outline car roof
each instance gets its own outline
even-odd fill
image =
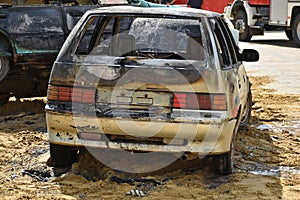
[[[166,15],[170,16],[187,17],[194,17],[198,18],[203,17],[210,17],[221,16],[221,14],[209,11],[184,7],[153,7],[154,8],[136,6],[132,5],[117,5],[113,6],[107,6],[94,9],[88,11],[88,14],[122,14],[127,15],[125,14],[150,15]]]

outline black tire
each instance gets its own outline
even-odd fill
[[[78,154],[77,150],[72,149],[72,147],[59,145],[50,143],[50,154],[52,161],[52,166],[55,167],[71,167],[71,166],[73,163],[78,161]]]
[[[218,155],[213,156],[213,159],[210,167],[211,171],[215,172],[217,174],[224,175],[228,175],[232,173],[233,171],[234,156],[235,152],[234,145],[234,138],[231,143],[230,151],[229,152],[224,154]],[[234,135],[233,137],[235,137]]]
[[[239,10],[234,16],[234,25],[235,29],[239,30],[239,37],[240,41],[250,41],[252,37],[252,35],[250,35],[250,28],[248,24],[247,23],[247,15],[245,11],[243,10]]]
[[[249,92],[248,94],[247,101],[244,108],[243,113],[241,113],[241,115],[240,128],[242,128],[246,127],[249,123],[251,117],[252,105],[253,105],[252,98],[251,88],[249,88]]]
[[[9,58],[7,57],[0,57],[0,81],[1,83],[4,79],[5,80],[9,73]]]
[[[300,46],[300,14],[298,14],[294,20],[293,22],[292,29],[292,33],[293,39],[296,43],[299,48]]]
[[[0,105],[5,105],[9,100],[10,96],[5,94],[4,95],[0,95]]]
[[[293,40],[293,37],[292,30],[289,30],[285,29],[286,36],[287,36],[289,40]]]

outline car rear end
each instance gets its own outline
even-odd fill
[[[109,87],[103,88],[70,87],[53,85],[49,85],[48,96],[47,115],[48,131],[50,142],[65,145],[85,146],[143,151],[182,152],[207,153],[220,154],[229,150],[228,145],[237,120],[227,120],[227,110],[226,95],[221,93],[195,93],[191,91],[171,90],[165,87],[158,88],[156,84],[147,84],[137,90],[130,87],[124,87],[118,90]],[[181,86],[177,85],[171,85],[175,88]],[[152,88],[156,88],[154,92]]]
[[[51,144],[78,147],[93,147],[109,149],[122,149],[127,151],[189,153],[216,155],[230,151],[230,144],[237,122],[236,116],[233,112],[235,106],[233,97],[228,91],[228,86],[223,79],[224,74],[218,69],[211,45],[207,19],[170,15],[152,14],[153,19],[146,16],[142,12],[131,20],[126,31],[113,35],[110,42],[115,41],[114,47],[120,43],[120,38],[131,38],[125,48],[135,43],[133,50],[119,50],[125,45],[120,45],[117,51],[122,52],[122,55],[115,55],[115,51],[109,47],[103,52],[104,46],[95,45],[86,52],[78,51],[80,45],[75,43],[83,40],[89,29],[78,25],[77,30],[86,30],[85,34],[74,31],[54,65],[49,82],[46,111],[49,140]],[[199,43],[194,35],[189,35],[196,28],[201,37],[201,43],[203,56],[190,57],[194,52],[188,50],[195,41]],[[154,45],[145,47],[138,46],[139,41],[153,41],[159,37],[149,37],[155,32],[153,27],[159,27],[164,29],[155,29],[162,32],[159,41],[160,48]],[[93,24],[94,19],[87,17],[83,24]],[[99,13],[91,16],[101,16],[102,24],[109,24]],[[106,20],[121,17],[112,13]],[[178,47],[184,43],[182,49],[171,50],[166,48]],[[104,28],[100,29],[103,35],[107,33]],[[167,34],[169,41],[162,40]],[[161,18],[167,18],[167,22],[162,22]],[[171,24],[176,24],[176,31]],[[149,32],[147,36],[143,31]],[[126,37],[121,36],[126,32]],[[181,38],[186,38],[185,43]],[[164,47],[164,42],[169,45]],[[193,41],[190,45],[190,37]]]

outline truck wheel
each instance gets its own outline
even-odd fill
[[[246,104],[245,106],[241,117],[242,117],[241,121],[239,126],[242,128],[246,126],[249,122],[251,117],[252,103],[253,103],[252,100],[252,94],[250,89],[249,91]]]
[[[234,156],[235,152],[234,147],[234,138],[231,143],[230,151],[229,152],[224,154],[218,155],[213,156],[213,159],[210,168],[210,170],[216,173],[217,174],[223,175],[227,175],[231,174],[233,170]]]
[[[298,14],[295,19],[292,26],[292,32],[293,38],[299,48],[300,46],[300,14]]]
[[[285,30],[286,36],[287,36],[289,40],[293,40],[292,30],[286,30],[288,29]]]
[[[250,28],[248,24],[247,23],[247,15],[244,10],[239,10],[234,16],[234,25],[235,29],[239,30],[239,39],[242,41],[250,41],[252,37],[252,35],[250,35]]]
[[[9,59],[6,57],[0,57],[0,82],[2,82],[7,76],[9,72]]]
[[[68,146],[64,146],[50,143],[50,154],[52,161],[52,166],[55,167],[70,167],[73,163],[78,161],[78,155],[77,151]]]

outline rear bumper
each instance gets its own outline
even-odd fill
[[[230,143],[235,130],[236,120],[224,121],[223,122],[217,121],[209,123],[199,123],[194,122],[188,123],[158,121],[145,121],[115,118],[101,118],[82,116],[73,116],[69,114],[65,114],[47,111],[46,116],[48,131],[49,142],[63,145],[83,147],[93,147],[115,149],[122,149],[132,151],[151,151],[176,153],[187,152],[212,155],[229,152],[230,148]],[[78,132],[91,133],[96,133],[102,136],[100,140],[88,140],[79,138]],[[108,140],[107,135],[122,136],[126,136],[130,135],[132,138],[136,137],[139,141],[114,141]],[[160,138],[164,143],[160,144],[152,143],[147,140],[143,141],[143,138],[152,138],[150,137]],[[180,145],[177,141],[185,141]]]

